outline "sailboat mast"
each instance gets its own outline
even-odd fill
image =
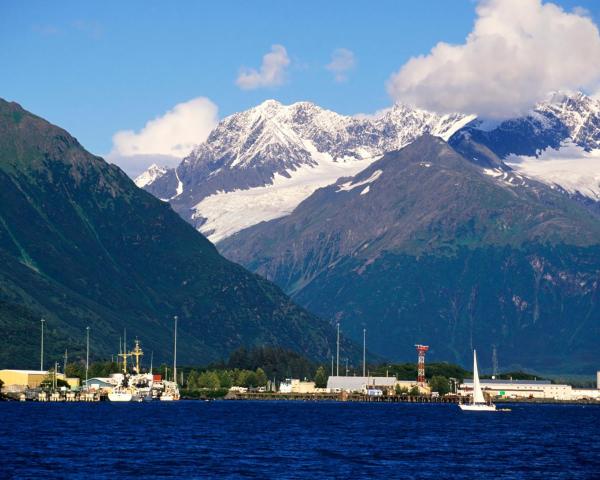
[[[177,326],[178,316],[174,316],[174,356],[173,375],[173,379],[176,384],[177,381],[177,371],[176,367],[177,357]]]

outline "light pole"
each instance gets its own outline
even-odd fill
[[[178,317],[176,314],[174,317],[174,357],[173,376],[174,382],[177,383],[177,372],[176,368],[177,348],[177,325]]]
[[[41,317],[41,342],[40,363],[40,371],[43,371],[44,359],[44,327],[45,319]]]
[[[337,326],[337,343],[336,362],[336,376],[339,376],[339,352],[340,332],[340,325],[338,321]]]
[[[364,328],[363,331],[363,377],[365,377],[366,369],[366,328]]]
[[[86,379],[85,377],[86,389],[87,387],[88,378],[89,362],[89,334],[90,328],[88,325],[86,328]]]

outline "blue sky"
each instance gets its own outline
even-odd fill
[[[474,26],[476,2],[471,0],[402,2],[389,0],[373,2],[277,1],[250,2],[66,1],[61,2],[4,0],[0,2],[0,97],[21,103],[25,108],[67,129],[94,153],[105,154],[110,151],[114,132],[128,129],[139,130],[151,119],[163,114],[177,104],[198,97],[207,97],[219,107],[219,117],[253,106],[267,98],[275,98],[285,103],[306,99],[342,113],[372,112],[392,104],[385,83],[411,56],[426,55],[437,42],[462,43]],[[284,84],[249,90],[239,89],[236,79],[242,67],[259,68],[262,57],[276,44],[284,46],[290,61]],[[342,47],[353,52],[356,63],[344,82],[336,82],[325,66],[331,61],[332,51]],[[598,24],[600,15],[600,2],[588,0],[554,2],[570,11],[578,5]]]

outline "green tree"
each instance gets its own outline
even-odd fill
[[[197,389],[198,387],[198,378],[199,376],[197,371],[192,369],[188,375],[187,380],[187,388],[190,389]]]
[[[262,368],[257,368],[255,373],[256,375],[256,386],[266,386],[268,381],[267,375],[266,374]]]
[[[420,391],[418,387],[416,385],[412,387],[409,392],[409,395],[414,396],[420,396]]]
[[[203,388],[212,389],[216,389],[220,388],[220,383],[218,375],[213,371],[207,371],[200,374],[198,378],[198,387]]]
[[[256,373],[252,371],[248,371],[246,375],[245,383],[243,386],[250,388],[259,386],[258,382],[258,378]]]
[[[324,367],[323,366],[319,366],[316,370],[314,380],[315,378],[315,386],[318,388],[324,388],[328,385],[327,384],[328,377]]]
[[[396,385],[395,390],[396,395],[407,395],[409,392],[408,388],[404,387],[399,386],[401,385]]]
[[[217,372],[219,379],[220,383],[220,387],[223,388],[229,389],[233,384],[232,377],[228,371],[226,370],[219,370]]]
[[[234,385],[236,386],[245,387],[247,384],[247,377],[248,371],[244,370],[235,369],[233,373],[234,373]]]
[[[446,377],[437,375],[432,377],[429,383],[432,392],[438,392],[440,396],[445,395],[450,392],[450,385],[449,381]]]

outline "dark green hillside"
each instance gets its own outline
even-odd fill
[[[497,345],[503,368],[515,367],[544,372],[594,372],[600,364],[597,342],[600,336],[600,218],[560,191],[504,169],[499,158],[488,158],[484,168],[468,159],[440,139],[426,135],[399,151],[389,153],[355,176],[316,191],[287,216],[250,227],[218,243],[222,254],[277,283],[302,305],[326,319],[340,321],[345,332],[360,342],[364,326],[368,329],[370,349],[392,360],[412,360],[414,343],[429,344],[431,360],[452,361],[469,367],[473,346],[479,350],[482,368],[490,367],[492,343]],[[476,145],[469,151],[483,151]]]
[[[295,305],[274,285],[222,258],[210,243],[172,211],[171,207],[136,187],[120,169],[85,151],[78,142],[65,131],[25,111],[17,104],[0,101],[0,328],[0,366],[35,367],[39,359],[39,317],[47,318],[49,362],[67,347],[72,352],[82,351],[85,325],[91,325],[94,356],[109,355],[117,351],[120,332],[127,327],[129,339],[138,336],[147,352],[155,351],[155,361],[168,360],[171,351],[173,315],[178,315],[180,332],[178,349],[182,363],[201,363],[224,358],[238,347],[271,344],[294,349],[315,358],[328,357],[334,336],[328,325]]]

